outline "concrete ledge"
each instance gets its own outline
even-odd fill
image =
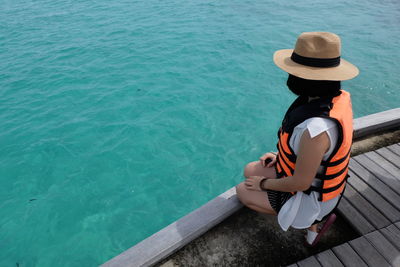
[[[230,189],[184,217],[173,223],[105,263],[101,266],[147,266],[155,264],[175,252],[224,220],[242,207],[236,196],[236,191],[234,187]],[[355,119],[354,121],[355,139],[379,132],[385,131],[400,127],[400,108],[398,108]]]
[[[354,138],[358,139],[368,135],[373,134],[379,132],[390,130],[400,126],[400,108],[396,108],[382,112],[373,114],[355,119],[354,120]]]

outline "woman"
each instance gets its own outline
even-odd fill
[[[288,88],[298,96],[288,110],[279,129],[278,153],[267,153],[261,157],[259,161],[249,163],[244,169],[245,182],[240,183],[236,188],[238,197],[243,204],[256,211],[269,214],[278,215],[278,221],[283,230],[287,230],[290,226],[300,229],[308,228],[306,240],[308,245],[314,246],[336,218],[332,211],[337,205],[343,192],[347,178],[348,166],[352,141],[352,112],[350,94],[341,89],[341,81],[351,79],[358,75],[359,71],[354,65],[340,58],[341,39],[335,34],[326,32],[308,32],[301,34],[298,38],[294,49],[279,50],[274,55],[274,61],[277,66],[290,74],[287,83]],[[328,218],[323,227],[318,231],[318,222]]]

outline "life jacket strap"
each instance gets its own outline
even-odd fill
[[[313,191],[317,192],[321,194],[325,193],[329,193],[335,191],[341,187],[347,181],[350,176],[347,174],[345,178],[337,185],[332,187],[323,189],[321,186],[311,186],[306,190],[302,192],[306,194],[308,195]]]
[[[349,161],[344,168],[343,168],[339,171],[333,174],[328,175],[324,174],[318,174],[317,173],[316,178],[323,180],[330,180],[335,178],[339,176],[348,170]]]
[[[322,161],[321,164],[322,166],[329,167],[333,167],[338,165],[342,163],[346,160],[349,155],[351,151],[351,149],[349,149],[349,150],[344,157],[343,157],[338,160],[332,162],[326,161]]]

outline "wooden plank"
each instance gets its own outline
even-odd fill
[[[321,266],[317,260],[314,256],[310,256],[312,257],[309,257],[301,261],[297,262],[297,265],[300,267],[321,267]]]
[[[345,219],[348,220],[351,225],[362,235],[366,234],[375,230],[374,226],[367,220],[365,218],[362,214],[349,203],[347,199],[343,198],[342,198],[338,206],[338,209]]]
[[[365,236],[367,239],[384,258],[393,266],[400,266],[400,250],[399,250],[386,239],[383,234],[378,231],[373,231],[375,232],[370,233]]]
[[[336,247],[332,249],[335,254],[339,260],[343,263],[344,266],[351,267],[361,267],[368,266],[361,258],[352,248],[348,243],[345,243],[341,245]]]
[[[387,148],[388,147],[384,147],[377,150],[375,151],[389,161],[394,165],[400,168],[400,155],[398,155],[392,151]]]
[[[387,146],[387,148],[396,154],[400,156],[400,145],[398,144],[392,144],[394,145]]]
[[[400,249],[400,229],[398,228],[393,224],[389,226],[379,230],[397,249]]]
[[[383,197],[395,207],[400,207],[400,196],[396,193],[389,187],[378,179],[370,172],[356,161],[352,159],[350,159],[350,169],[356,174],[364,181],[375,190]]]
[[[350,177],[348,180],[348,184],[352,185],[362,196],[366,199],[389,219],[392,223],[400,220],[400,211],[398,210],[392,205],[388,202],[379,194],[369,186],[357,175],[350,170],[349,173]]]
[[[344,197],[376,228],[374,229],[379,229],[387,226],[391,224],[389,220],[380,212],[365,199],[349,184],[348,184],[346,188],[344,193]]]
[[[359,138],[367,135],[392,129],[398,128],[400,124],[400,115],[399,117],[400,108],[395,108],[397,109],[393,109],[381,112],[368,115],[360,118],[354,119],[353,123],[354,127],[354,137]]]
[[[362,236],[356,239],[349,241],[350,246],[354,249],[361,258],[370,266],[385,266],[389,267],[390,265],[380,253],[371,245],[366,238]]]
[[[366,156],[367,152],[366,154],[362,154],[352,158],[369,170],[373,175],[379,179],[384,183],[390,187],[396,192],[400,192],[400,183],[398,179],[397,179],[391,174],[374,161],[370,159]]]
[[[293,264],[286,266],[288,267],[297,267],[299,266],[295,263]]]
[[[339,267],[344,266],[332,251],[332,250],[329,249],[316,255],[317,260],[318,260],[323,267]]]
[[[390,162],[383,157],[379,154],[374,151],[372,151],[365,154],[369,159],[373,161],[380,166],[380,168],[384,169],[384,170],[395,178],[397,178],[397,181],[399,184],[400,180],[400,169],[399,169]]]

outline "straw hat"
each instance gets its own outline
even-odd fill
[[[292,75],[302,78],[312,80],[330,80],[339,81],[352,79],[359,74],[358,68],[349,62],[340,58],[341,52],[341,42],[339,36],[333,33],[327,32],[306,32],[301,34],[298,38],[294,49],[285,49],[277,51],[274,54],[273,60],[278,67]]]

